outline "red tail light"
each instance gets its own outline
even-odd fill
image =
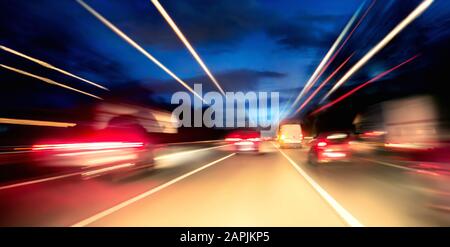
[[[41,150],[56,151],[66,151],[89,150],[102,150],[109,149],[132,148],[136,148],[143,147],[145,143],[139,142],[93,142],[89,143],[77,143],[55,144],[43,144],[33,145],[32,150],[35,151]]]
[[[225,140],[229,142],[236,142],[234,143],[243,142],[251,142],[253,143],[262,141],[259,133],[255,133],[237,132],[239,133],[234,133],[228,136]]]

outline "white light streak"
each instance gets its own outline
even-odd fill
[[[102,100],[102,98],[92,94],[76,89],[61,83],[51,80],[51,79],[39,76],[25,71],[11,67],[1,64],[0,63],[0,67],[13,71],[17,73],[25,75],[33,78],[38,79],[47,83],[61,87],[80,93],[94,98]]]
[[[170,70],[154,57],[133,40],[124,33],[114,25],[82,0],[77,0],[77,2],[95,17],[119,36],[136,49],[149,59],[168,74],[184,87],[204,102],[201,96],[182,80]]]
[[[320,102],[324,101],[343,84],[356,72],[364,65],[375,55],[383,48],[397,35],[407,26],[414,20],[419,16],[432,4],[433,0],[425,0],[413,11],[389,33],[361,59],[340,79],[326,95],[322,98]]]
[[[151,1],[163,17],[168,23],[179,38],[184,44],[198,63],[208,76],[213,82],[223,95],[225,95],[225,93],[219,83],[212,74],[208,68],[195,50],[176,24],[165,10],[158,0],[153,0]]]
[[[48,63],[38,59],[29,56],[12,49],[4,46],[0,45],[0,49],[4,50],[5,51],[21,57],[36,63],[42,66],[59,72],[66,75],[80,80],[97,87],[105,90],[109,90],[107,88],[98,84],[78,76],[66,71],[56,67]]]
[[[312,75],[295,100],[292,105],[292,107],[296,105],[300,100],[304,94],[308,92],[308,91],[313,85],[313,81],[315,81],[316,77],[320,72],[328,61],[339,44],[348,32],[350,28],[353,24],[361,11],[363,6],[364,6],[364,2],[357,10],[346,25],[338,37],[335,41],[330,49],[320,63]]]

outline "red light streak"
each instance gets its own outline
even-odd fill
[[[322,83],[303,103],[296,111],[296,113],[300,112],[312,99],[331,79],[350,59],[354,54],[355,53],[353,53],[331,74],[330,75],[326,80],[322,82]]]
[[[33,145],[32,149],[33,151],[42,150],[99,150],[108,149],[127,148],[131,148],[142,147],[144,144],[141,142],[93,142],[91,143],[81,143],[59,144],[45,144]]]
[[[309,115],[314,115],[336,104],[352,95],[356,92],[370,84],[380,79],[390,73],[394,71],[404,65],[412,61],[418,57],[420,55],[415,55],[407,60],[392,68],[379,74],[373,78],[366,82],[360,85],[341,96],[336,99],[330,103],[326,104],[313,112]]]
[[[373,0],[371,4],[367,9],[363,15],[359,20],[357,23],[343,42],[338,49],[325,65],[316,77],[308,87],[305,91],[305,94],[309,91],[316,82],[326,70],[329,66],[334,60],[345,45],[351,37],[355,31],[359,26],[365,18],[370,10],[376,2],[376,0]]]

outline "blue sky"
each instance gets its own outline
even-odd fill
[[[297,95],[333,42],[352,15],[364,1],[352,0],[250,0],[246,1],[224,0],[160,0],[163,5],[195,48],[226,91],[280,91],[284,105],[288,99]],[[0,38],[1,44],[38,58],[111,88],[139,86],[154,91],[147,97],[168,101],[171,93],[184,89],[169,76],[92,16],[74,0],[2,0],[0,22],[3,34]],[[203,83],[205,90],[215,90],[210,81],[149,0],[86,0],[86,2],[108,19],[189,84]],[[356,59],[360,57],[402,18],[412,10],[421,1],[378,0],[369,14],[336,61],[340,62],[354,50]],[[418,20],[397,43],[391,46],[356,76],[355,83],[411,55],[433,39],[429,38],[419,39],[413,35],[416,29],[429,26],[433,18],[446,15],[443,10],[448,9],[448,3],[439,2],[430,10],[431,14]],[[56,78],[91,91],[97,90],[59,76],[50,74]],[[10,56],[3,56],[2,63],[21,65],[21,60]],[[0,71],[5,78],[16,78],[10,72]],[[36,67],[32,67],[32,72],[49,74]],[[411,39],[418,40],[410,45],[405,46]],[[437,30],[447,30],[437,24]],[[431,28],[429,34],[437,31]],[[397,47],[407,47],[401,51]],[[365,7],[372,1],[367,0]]]

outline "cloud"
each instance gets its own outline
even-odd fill
[[[77,14],[83,11],[72,7],[77,7],[75,2],[40,0],[42,1],[0,1],[0,7],[1,11],[0,20],[0,30],[2,30],[2,35],[0,38],[0,44],[37,58],[49,63],[68,70],[76,74],[85,75],[93,80],[100,80],[100,84],[105,81],[105,77],[110,81],[116,81],[124,78],[127,72],[121,63],[111,59],[104,53],[97,51],[94,46],[80,35],[86,20],[78,18]],[[21,58],[12,56],[7,63],[16,62],[24,62]],[[68,11],[73,12],[75,15],[68,15]]]
[[[215,76],[221,83],[225,91],[233,92],[240,91],[252,91],[260,90],[260,84],[263,79],[273,79],[275,83],[277,79],[284,78],[288,74],[274,71],[262,71],[247,69],[241,69],[237,70],[233,70],[215,74]],[[157,80],[149,80],[147,84],[155,91],[164,93],[165,92],[184,91],[184,89],[173,80],[155,81]],[[203,86],[203,91],[217,91],[211,84],[209,79],[206,75],[182,79],[186,82],[192,85],[195,83],[201,83]]]
[[[271,27],[267,29],[267,33],[276,40],[278,44],[284,48],[291,49],[300,49],[309,48],[324,47],[330,44],[332,34],[324,30],[319,28],[315,29],[310,26],[298,24],[290,24],[284,25]]]
[[[299,49],[310,47],[319,47],[328,45],[332,32],[323,27],[340,21],[343,16],[326,14],[314,15],[307,13],[300,13],[294,16],[286,17],[263,6],[259,1],[234,1],[216,0],[213,5],[210,0],[190,0],[188,1],[167,1],[163,2],[165,8],[189,40],[196,46],[224,47],[218,50],[228,51],[227,47],[233,46],[248,35],[257,32],[265,33],[276,41],[282,48]],[[94,2],[92,4],[105,12],[110,19],[137,40],[146,45],[152,45],[167,49],[179,49],[184,47],[151,3],[142,4],[138,1],[117,2],[106,5]]]

